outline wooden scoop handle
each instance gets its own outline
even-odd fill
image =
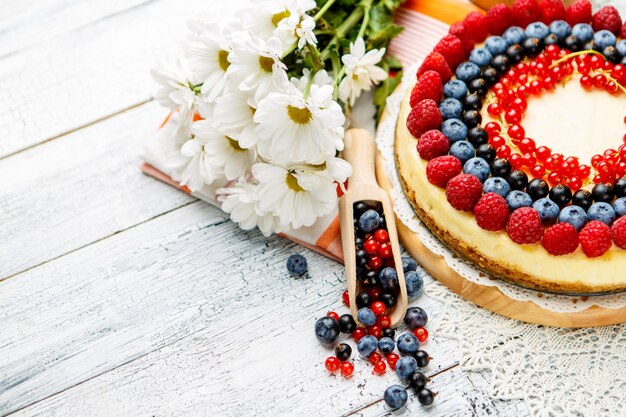
[[[375,175],[375,151],[376,147],[374,139],[366,129],[351,129],[346,132],[344,140],[345,146],[343,153],[343,158],[352,165],[353,173],[349,180],[349,185],[359,184],[372,185],[378,186]]]

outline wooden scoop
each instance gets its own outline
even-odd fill
[[[392,245],[393,257],[398,277],[397,305],[390,311],[390,315],[393,328],[404,319],[408,301],[399,244],[395,222],[395,217],[388,194],[378,185],[375,175],[375,143],[369,132],[363,129],[351,129],[346,132],[345,139],[345,147],[343,151],[343,158],[353,166],[353,174],[349,180],[348,192],[339,200],[341,233],[349,296],[351,312],[358,324],[356,296],[361,290],[356,274],[356,253],[354,225],[353,204],[362,201],[367,203],[380,202],[382,206],[390,243]]]

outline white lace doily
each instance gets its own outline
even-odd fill
[[[378,147],[385,160],[385,172],[393,186],[392,195],[395,212],[405,225],[412,231],[418,234],[421,241],[430,251],[443,256],[449,266],[456,272],[470,281],[485,286],[496,286],[506,295],[512,299],[520,301],[530,301],[543,308],[558,312],[573,312],[585,310],[593,305],[609,308],[621,308],[626,306],[626,293],[602,296],[584,297],[576,297],[543,293],[522,288],[487,276],[471,264],[456,256],[431,233],[416,215],[404,193],[397,173],[394,155],[394,143],[396,123],[405,91],[411,85],[419,63],[406,69],[401,88],[388,98],[387,104],[388,117],[379,125],[376,139]]]

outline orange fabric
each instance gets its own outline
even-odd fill
[[[470,11],[482,10],[467,1],[459,0],[407,0],[403,5],[403,7],[419,12],[439,20],[450,25],[458,21],[463,20]]]
[[[333,221],[319,238],[316,242],[316,246],[323,247],[321,248],[328,249],[330,244],[340,236],[340,226],[339,217],[336,217]]]

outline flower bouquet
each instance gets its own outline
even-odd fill
[[[391,22],[392,14],[404,0],[265,0],[237,13],[235,19],[225,22],[199,19],[190,24],[191,33],[184,51],[171,63],[153,71],[153,76],[160,86],[156,96],[159,103],[172,111],[159,133],[159,151],[172,180],[194,192],[201,191],[212,194],[220,206],[243,229],[258,228],[266,235],[313,225],[319,217],[330,215],[336,209],[338,188],[342,188],[352,171],[351,166],[339,157],[343,146],[343,136],[352,109],[362,92],[376,88],[373,100],[379,111],[401,78],[388,75],[400,71],[399,61],[385,54],[388,43],[403,29]]]

